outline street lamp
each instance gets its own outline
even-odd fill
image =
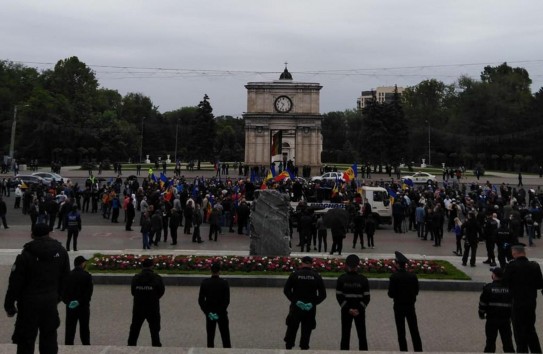
[[[11,135],[9,152],[9,156],[13,159],[14,155],[15,141],[16,125],[17,121],[17,111],[18,107],[16,104],[14,107],[14,114],[11,131]],[[20,107],[27,107],[30,105],[24,105]]]
[[[141,122],[141,135],[140,144],[139,159],[140,165],[142,162],[142,157],[143,143],[144,121],[146,117],[142,117]]]
[[[176,129],[175,142],[175,146],[174,163],[176,167],[177,165],[177,160],[178,142],[178,130],[179,118],[177,118],[176,123]]]
[[[431,165],[431,126],[429,121],[427,119],[425,122],[428,126],[428,165]]]

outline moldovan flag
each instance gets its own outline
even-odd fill
[[[167,177],[161,172],[160,175],[160,184],[161,188],[168,187],[170,183]]]
[[[272,137],[271,156],[273,156],[278,155],[282,153],[282,132],[283,131],[279,130]]]
[[[273,180],[276,182],[278,182],[284,180],[286,178],[290,178],[290,177],[289,173],[285,170],[276,176]]]
[[[272,171],[270,171],[272,170],[268,171],[267,177],[264,180],[264,184],[268,181],[272,179],[273,177]]]
[[[331,198],[333,198],[338,195],[339,191],[339,190],[336,183],[334,183],[334,186],[331,192]]]
[[[357,164],[353,164],[352,166],[347,169],[343,172],[343,179],[347,182],[349,182],[357,177]]]

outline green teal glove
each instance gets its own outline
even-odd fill
[[[208,316],[209,319],[213,321],[217,321],[219,318],[219,316],[215,313],[209,313]]]
[[[74,300],[70,302],[68,306],[70,309],[74,309],[78,307],[79,306],[79,302],[76,300]]]
[[[300,308],[301,310],[306,311],[310,311],[313,307],[312,303],[304,303],[300,301],[297,301],[296,304],[296,306]]]

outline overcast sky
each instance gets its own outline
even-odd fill
[[[0,13],[0,59],[20,62],[39,69],[51,68],[60,59],[76,56],[95,71],[101,87],[118,90],[122,94],[137,92],[148,95],[161,112],[197,105],[205,93],[209,95],[215,114],[239,116],[246,111],[246,82],[277,80],[286,61],[295,81],[316,82],[321,83],[321,113],[355,108],[360,91],[383,86],[411,86],[431,77],[452,84],[461,74],[477,78],[485,65],[498,65],[504,62],[527,69],[532,79],[532,92],[543,86],[543,0],[468,0],[433,0],[423,1],[389,0],[372,1],[358,0],[275,0],[271,1],[245,0],[202,0],[192,1],[170,0],[96,0],[90,1],[66,0],[3,0]]]

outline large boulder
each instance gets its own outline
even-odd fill
[[[290,239],[289,224],[289,200],[287,196],[275,190],[263,190],[258,192],[258,198],[254,200],[251,206],[250,222],[251,228],[251,234],[250,255],[271,256],[289,256],[291,250],[289,246]]]

